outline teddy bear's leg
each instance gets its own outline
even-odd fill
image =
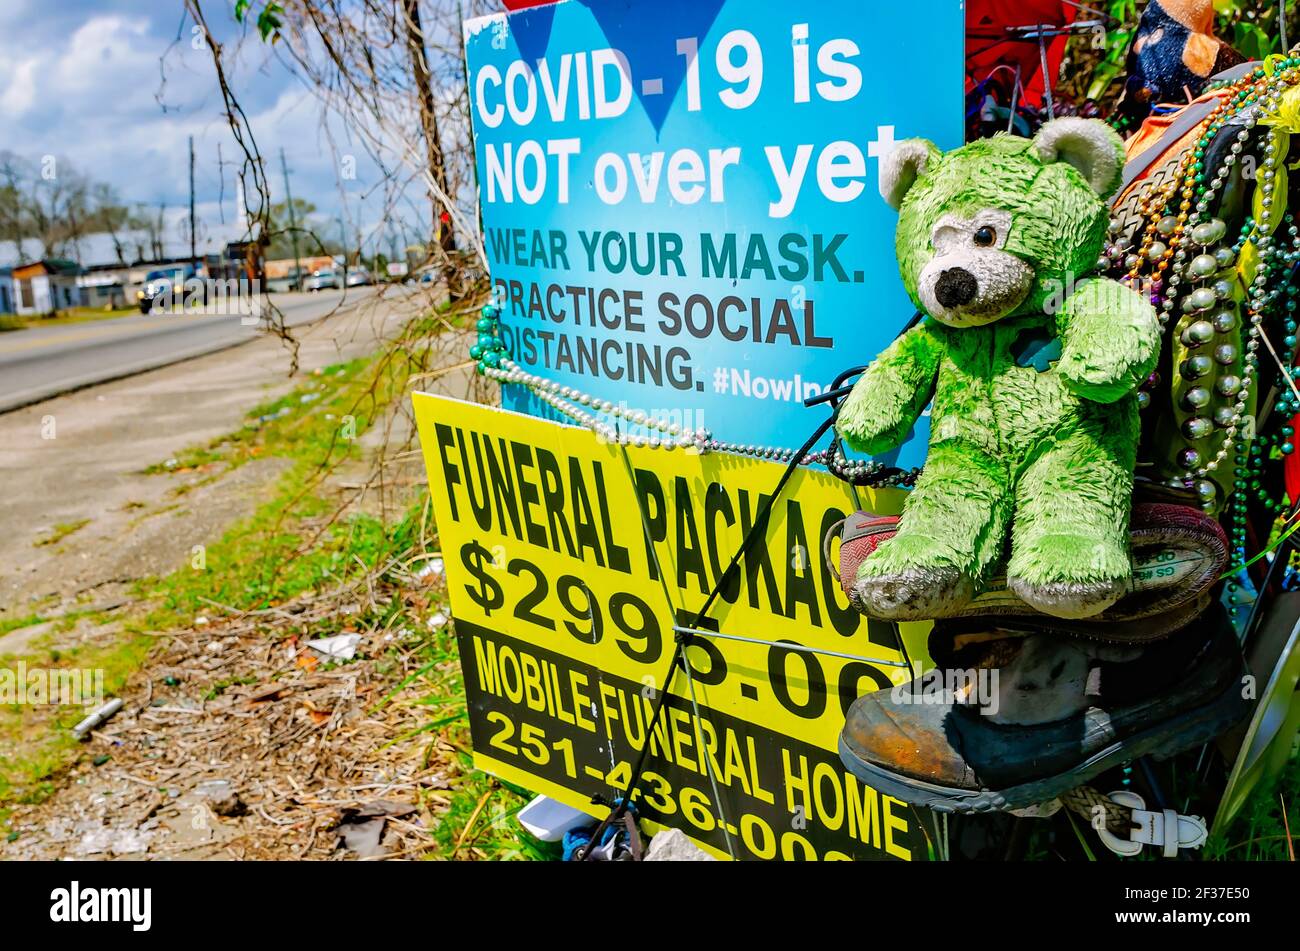
[[[1099,614],[1116,601],[1127,589],[1131,576],[1128,529],[1133,483],[1132,477],[1136,439],[1121,415],[1104,426],[1100,420],[1086,422],[1075,431],[1055,442],[1026,468],[1016,487],[1011,556],[1008,566],[1008,585],[1022,600],[1045,613],[1064,618],[1082,618]]]
[[[969,443],[946,441],[930,447],[923,472],[907,501],[897,534],[883,544],[861,564],[851,598],[862,611],[874,617],[898,620],[918,620],[944,616],[969,601],[1001,552],[1010,505],[1009,476],[1004,463]]]

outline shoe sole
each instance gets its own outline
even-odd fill
[[[1111,744],[1066,772],[999,790],[970,790],[934,784],[893,773],[860,759],[840,734],[838,745],[841,762],[855,777],[880,792],[906,803],[944,813],[969,814],[1012,810],[1050,801],[1113,767],[1149,754],[1158,760],[1167,759],[1187,749],[1209,742],[1240,720],[1248,711],[1250,703],[1241,697],[1239,682],[1234,679],[1216,699],[1190,712]]]
[[[1132,589],[1099,614],[1083,618],[1064,618],[1035,609],[1010,589],[1003,570],[987,580],[980,595],[954,606],[944,606],[922,616],[913,613],[885,618],[892,620],[928,620],[940,618],[1005,617],[1027,618],[1092,639],[1136,644],[1165,637],[1174,629],[1150,619],[1164,619],[1176,609],[1198,615],[1205,606],[1208,591],[1226,566],[1228,542],[1217,522],[1191,507],[1166,503],[1142,503],[1134,506],[1130,528],[1130,544],[1134,554]],[[829,564],[835,563],[831,555],[831,532],[839,535],[842,541],[836,574],[851,603],[859,566],[884,542],[895,535],[901,517],[857,513],[834,526],[823,541],[823,550]]]

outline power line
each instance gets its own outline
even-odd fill
[[[195,208],[195,190],[194,169],[195,161],[193,135],[188,137],[189,157],[189,236],[191,265],[197,260],[196,249]]]

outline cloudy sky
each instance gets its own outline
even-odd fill
[[[184,17],[182,0],[1,0],[0,5],[0,147],[38,163],[46,154],[59,157],[97,180],[113,185],[124,201],[168,206],[170,250],[181,254],[185,239],[178,223],[188,214],[188,136],[194,135],[200,244],[214,248],[236,235],[235,145],[225,124],[209,51],[195,46],[192,21]],[[318,106],[273,51],[254,36],[239,44],[231,82],[249,117],[275,187],[280,185],[279,149],[283,146],[290,169],[293,194],[315,203],[323,217],[345,219],[350,236],[358,230],[387,247],[389,240],[379,206],[383,199],[371,190],[379,176],[359,144],[340,143],[340,151],[356,154],[356,178],[340,184],[336,156],[323,132]],[[228,51],[243,33],[226,0],[207,0],[205,8],[210,24]],[[98,241],[83,251],[83,264],[111,257],[110,245]],[[224,173],[218,160],[218,145],[227,164]],[[412,206],[407,224],[418,219]]]

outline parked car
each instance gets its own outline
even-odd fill
[[[346,278],[345,283],[347,287],[362,286],[366,286],[372,284],[373,280],[369,272],[363,267],[350,268],[346,273]]]
[[[206,272],[200,267],[192,264],[169,267],[148,272],[143,288],[137,294],[137,303],[142,314],[147,314],[158,305],[169,309],[189,303],[191,293],[197,293],[205,305],[207,301],[207,291]]]
[[[274,293],[285,293],[302,289],[304,275],[296,268],[289,268],[287,273],[284,277],[268,278],[266,282],[267,291]]]
[[[304,290],[311,291],[317,291],[325,289],[340,289],[344,286],[342,277],[332,269],[322,268],[313,272],[305,281]]]

